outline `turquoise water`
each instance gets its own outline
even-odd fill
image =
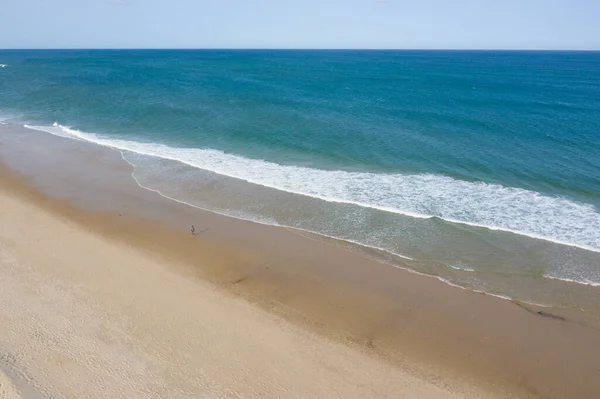
[[[340,51],[0,51],[0,108],[0,115],[39,130],[117,148],[135,168],[134,176],[140,184],[182,202],[238,217],[298,228],[382,249],[392,258],[411,259],[410,268],[471,288],[524,299],[526,291],[538,290],[527,299],[546,302],[546,282],[522,283],[531,279],[571,281],[600,286],[600,53],[562,52]]]

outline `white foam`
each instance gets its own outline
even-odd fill
[[[213,209],[208,209],[167,195],[159,190],[143,185],[132,171],[131,175],[133,179],[139,187],[157,194],[168,199],[191,207],[211,212],[236,219],[249,220],[260,224],[285,228],[298,234],[301,233],[315,234],[322,237],[339,241],[347,242],[365,248],[374,249],[405,260],[415,261],[415,259],[398,253],[392,252],[383,248],[363,243],[349,239],[344,239],[322,233],[318,233],[298,227],[284,226],[274,220],[270,220],[263,217],[257,219],[255,215],[247,216],[238,212],[228,212],[216,211]],[[121,153],[122,159],[134,168],[136,167],[124,156],[123,150],[119,150]],[[303,237],[313,240],[315,239],[303,234]],[[380,261],[374,258],[373,259]]]
[[[542,304],[522,299],[516,299],[506,295],[488,292],[482,290],[467,288],[460,285],[454,283],[444,278],[437,276],[435,276],[438,280],[453,287],[468,291],[509,301],[515,303],[519,303],[538,307],[549,308],[555,308],[560,306],[546,304]]]
[[[346,238],[342,238],[336,237],[322,233],[316,233],[312,231],[296,227],[292,227],[284,226],[289,230],[296,233],[300,232],[304,233],[315,234],[319,236],[338,241],[350,243],[362,247],[372,249],[386,253],[395,257],[400,258],[406,260],[414,261],[415,259],[383,248],[376,246],[363,243],[350,239]],[[301,235],[304,237],[312,240],[319,241],[307,235]],[[378,261],[383,263],[376,258],[362,254],[364,256]]]
[[[533,191],[480,182],[469,182],[432,174],[417,174],[413,175],[336,171],[329,171],[297,166],[286,166],[261,160],[250,159],[216,150],[191,148],[174,148],[165,145],[115,139],[75,130],[56,123],[52,126],[25,126],[60,136],[87,141],[108,147],[181,162],[188,165],[263,186],[333,202],[351,204],[418,218],[438,217],[447,221],[509,232],[598,252],[600,252],[600,215],[591,204],[579,203],[563,198],[545,196]]]
[[[573,283],[595,287],[600,287],[600,283],[596,282],[586,279],[577,280],[564,277],[558,277],[549,275],[545,275],[542,277],[549,279],[562,281],[566,282]]]
[[[459,264],[448,264],[449,267],[456,270],[462,271],[475,272],[476,270],[476,269],[469,267],[461,263]]]

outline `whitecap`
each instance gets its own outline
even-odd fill
[[[574,279],[565,277],[561,277],[549,275],[545,275],[542,277],[549,279],[556,280],[583,285],[585,285],[595,287],[600,287],[600,282],[591,281],[591,280],[583,278],[579,279]]]
[[[470,182],[432,174],[416,174],[351,172],[339,170],[323,170],[298,166],[282,165],[264,160],[252,159],[212,149],[178,148],[160,144],[124,140],[75,130],[56,123],[52,126],[26,126],[60,136],[81,140],[116,149],[177,161],[198,168],[263,186],[332,202],[351,204],[416,218],[428,218],[437,217],[446,221],[508,232],[600,252],[600,216],[593,205],[576,202],[566,198],[551,197],[530,190],[480,182]]]

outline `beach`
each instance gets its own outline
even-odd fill
[[[203,254],[211,241],[181,233],[172,238],[181,244],[171,248],[197,258],[193,270],[182,270],[178,257],[160,256],[134,240],[127,240],[111,231],[124,228],[109,215],[85,213],[69,209],[69,205],[42,199],[3,172],[0,196],[0,363],[0,398],[80,397],[97,398],[270,397],[420,397],[427,398],[482,397],[477,389],[431,382],[406,370],[391,366],[357,345],[350,346],[321,336],[272,314],[193,274],[202,273],[204,264],[210,262],[209,268],[219,266],[214,262],[249,262],[243,250],[216,255],[217,259],[205,258]],[[143,221],[128,220],[129,232],[144,231],[147,226]],[[163,237],[174,233],[170,228],[158,233],[152,241],[161,242]]]
[[[1,398],[67,397],[110,398],[257,397],[459,397],[458,393],[414,377],[409,373],[389,366],[360,351],[322,338],[296,327],[204,282],[173,272],[168,264],[124,243],[112,242],[7,193],[3,190],[0,199],[2,209],[1,230],[1,280],[0,309],[3,323],[0,328],[1,366],[7,373],[0,382]]]
[[[2,158],[0,223],[2,252],[1,287],[0,368],[12,383],[1,387],[7,392],[17,389],[23,397],[418,397],[504,397],[593,398],[600,392],[598,377],[600,360],[593,350],[600,345],[600,331],[576,312],[529,306],[459,288],[370,258],[346,243],[281,227],[264,225],[219,215],[181,204],[139,187],[131,177],[132,170],[117,151],[5,124],[0,154]],[[198,235],[193,238],[187,228],[195,223]]]

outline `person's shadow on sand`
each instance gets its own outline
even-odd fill
[[[196,231],[195,231],[191,234],[194,236],[196,236],[200,234],[209,230],[211,229],[209,228],[207,228],[202,230]]]

